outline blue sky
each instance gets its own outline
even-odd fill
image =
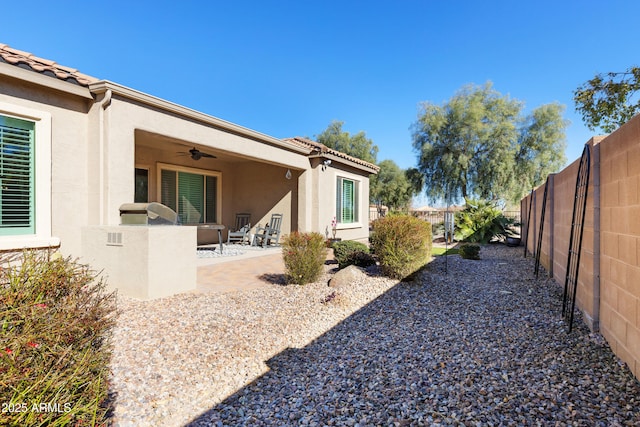
[[[279,138],[318,135],[333,120],[345,121],[344,129],[352,133],[363,131],[380,147],[378,160],[392,159],[403,168],[416,165],[410,128],[416,120],[420,102],[444,103],[466,84],[482,84],[490,80],[496,90],[526,103],[525,113],[543,104],[556,101],[566,106],[565,118],[572,122],[567,130],[568,160],[576,159],[593,132],[587,130],[573,106],[572,91],[599,72],[620,71],[639,64],[640,2],[633,0],[445,1],[441,0],[349,1],[214,1],[72,1],[59,2],[10,2],[3,4],[0,42],[74,68],[101,79],[109,80]]]

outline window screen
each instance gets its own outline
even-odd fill
[[[35,234],[35,162],[34,157],[35,123],[24,120],[0,115],[0,235]]]

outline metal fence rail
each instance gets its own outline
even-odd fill
[[[549,184],[549,178],[548,176],[545,185],[542,206],[541,211],[539,232],[537,244],[537,248],[535,252],[535,266],[534,271],[537,279],[539,275],[540,259],[542,246],[543,235],[544,231],[544,225],[546,209],[547,199]]]
[[[566,273],[563,297],[562,315],[568,323],[568,329],[571,333],[574,314],[580,261],[587,197],[589,183],[590,163],[590,150],[589,145],[585,145],[581,159],[576,180],[575,194],[573,208],[573,214],[570,234]]]

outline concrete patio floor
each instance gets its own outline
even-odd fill
[[[245,248],[233,246],[237,249],[244,250],[244,254],[214,258],[199,258],[197,264],[197,292],[225,292],[245,290],[258,288],[284,279],[285,268],[280,247],[267,249]]]

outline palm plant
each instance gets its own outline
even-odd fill
[[[493,240],[501,239],[516,234],[513,228],[516,224],[514,219],[506,217],[494,202],[478,199],[466,199],[466,204],[464,209],[456,214],[456,239],[459,240],[474,243],[488,243]]]

